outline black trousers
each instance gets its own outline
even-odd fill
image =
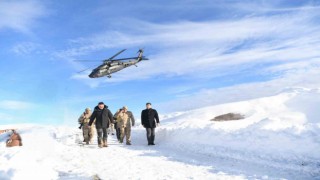
[[[146,132],[147,136],[148,144],[154,144],[155,136],[155,128],[146,128]]]
[[[117,127],[117,123],[115,123],[114,126],[116,130],[116,132],[117,140],[120,141],[120,128]]]
[[[98,143],[99,144],[101,144],[102,141],[107,141],[108,134],[107,133],[107,128],[99,128],[98,130],[97,128]]]
[[[120,139],[120,128],[116,128],[116,135],[119,142]]]

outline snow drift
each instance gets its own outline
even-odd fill
[[[158,137],[161,136],[161,143],[168,143],[175,144],[183,151],[189,149],[192,153],[206,157],[212,157],[213,164],[230,172],[230,163],[223,165],[225,161],[236,161],[231,165],[237,169],[231,171],[245,173],[252,170],[251,174],[255,174],[257,167],[265,166],[259,169],[260,173],[268,171],[267,175],[274,177],[292,178],[297,179],[320,178],[320,113],[319,109],[320,99],[320,89],[291,88],[286,90],[275,96],[261,98],[248,101],[231,103],[197,109],[192,111],[176,113],[167,116],[162,127],[158,129]],[[242,120],[217,122],[209,120],[216,116],[230,112],[244,114],[246,118]],[[220,158],[221,161],[214,163],[215,160]]]

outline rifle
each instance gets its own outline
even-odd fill
[[[85,113],[84,111],[82,119],[82,123],[80,123],[79,129],[81,129],[84,123],[83,122],[84,118],[85,120]]]

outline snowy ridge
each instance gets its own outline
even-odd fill
[[[163,126],[157,130],[166,142],[174,143],[179,145],[182,151],[189,149],[194,153],[212,157],[212,162],[218,158],[235,160],[234,164],[238,163],[237,172],[244,172],[257,166],[270,166],[270,170],[275,174],[282,174],[286,177],[290,177],[290,174],[296,174],[293,177],[309,178],[314,177],[320,178],[320,155],[319,151],[320,145],[320,114],[318,108],[320,100],[320,89],[290,88],[275,96],[240,102],[224,104],[216,106],[202,108],[172,116],[164,121]],[[208,121],[218,115],[224,114],[230,112],[241,113],[247,117],[243,120],[218,122]],[[252,168],[241,169],[244,163]],[[230,165],[228,162],[225,168],[230,170]],[[215,164],[221,167],[219,162]]]
[[[22,135],[24,147],[5,148],[6,134],[0,135],[0,179],[92,179],[97,176],[103,179],[236,179],[320,179],[320,113],[318,109],[320,98],[320,89],[288,88],[274,96],[201,108],[186,112],[180,112],[164,115],[161,124],[156,133],[156,146],[150,147],[146,145],[145,130],[140,126],[132,128],[132,146],[119,145],[113,136],[109,137],[109,148],[98,149],[95,141],[94,145],[80,146],[81,138],[81,131],[75,127],[58,127],[27,124],[4,126],[0,126],[1,129],[12,128],[17,128]],[[210,121],[213,117],[230,112],[245,114],[246,118],[242,120],[218,122]]]

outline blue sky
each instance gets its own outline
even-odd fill
[[[204,106],[264,96],[279,92],[284,88],[301,86],[315,88],[319,87],[320,40],[320,3],[316,1],[242,1],[238,0],[226,1],[191,0],[179,1],[110,1],[39,1],[35,0],[17,1],[0,1],[0,84],[0,114],[1,124],[20,123],[73,124],[85,107],[93,107],[100,101],[105,102],[113,112],[125,104],[138,116],[149,100],[161,114],[198,108]],[[143,48],[150,61],[139,63],[138,68],[131,67],[116,74],[111,78],[91,79],[87,77],[90,71],[79,74],[80,70],[99,65],[98,62],[80,63],[72,60],[81,59],[101,60],[109,57],[124,48],[129,49],[118,57],[134,56],[139,48]]]

